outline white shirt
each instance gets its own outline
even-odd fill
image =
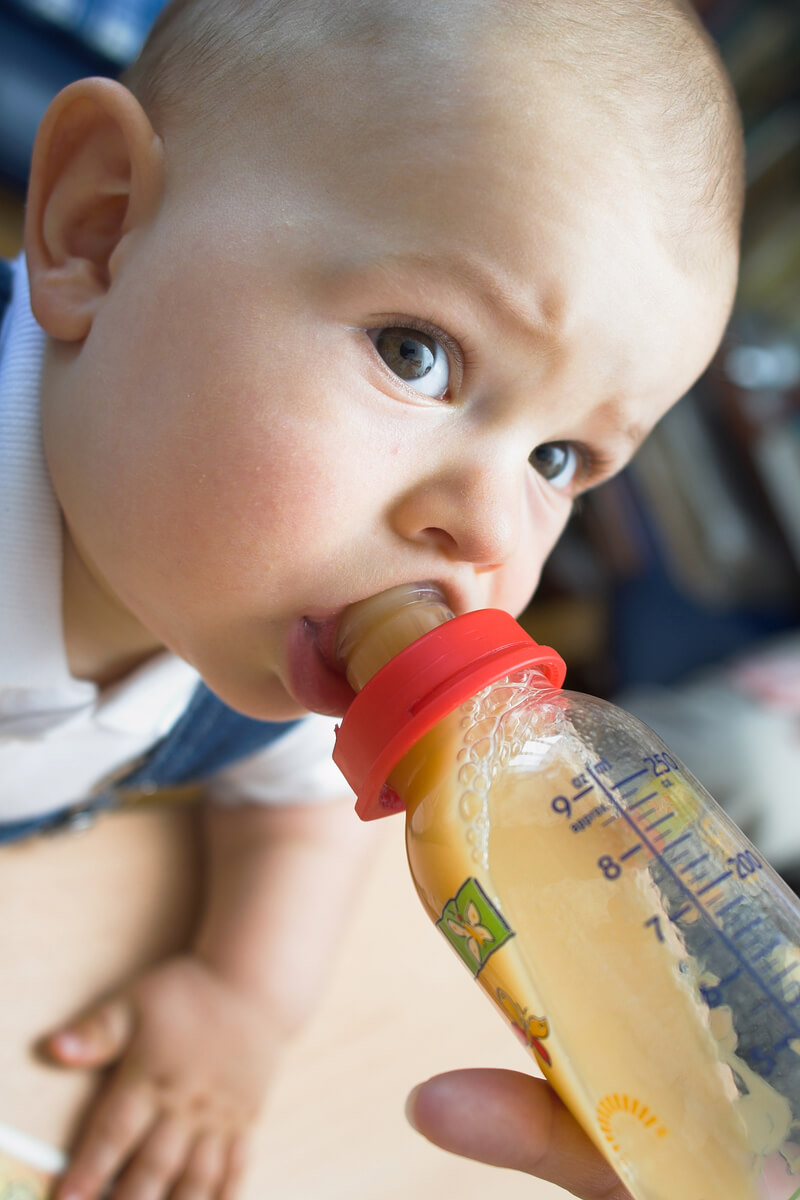
[[[173,654],[164,652],[106,690],[70,676],[62,627],[62,516],[48,476],[41,442],[39,401],[42,361],[46,337],[30,311],[26,265],[21,257],[14,265],[13,297],[0,332],[0,822],[25,819],[83,801],[106,776],[138,757],[167,732],[181,714],[200,679],[196,671]],[[347,794],[348,789],[332,760],[334,720],[312,715],[266,749],[219,773],[207,787],[212,798],[224,803],[317,801]]]

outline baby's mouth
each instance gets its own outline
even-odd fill
[[[344,676],[344,666],[339,660],[336,652],[337,634],[341,616],[340,612],[321,620],[315,620],[309,617],[303,617],[303,623],[308,635],[314,643],[326,667],[333,672],[340,675]]]
[[[347,709],[355,694],[344,674],[343,666],[336,660],[336,635],[340,612],[318,619],[305,616],[299,620],[289,640],[289,666],[291,691],[298,702],[309,710],[327,715],[342,716]]]

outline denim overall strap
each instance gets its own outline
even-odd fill
[[[202,681],[195,690],[188,706],[171,730],[133,770],[115,781],[113,790],[134,788],[149,791],[164,787],[202,781],[225,767],[262,749],[285,735],[299,721],[275,722],[262,721],[244,716],[226,705]]]
[[[91,826],[100,813],[118,806],[124,799],[125,791],[157,792],[160,788],[203,781],[220,770],[265,748],[285,735],[300,721],[273,722],[261,721],[243,716],[220,701],[205,684],[199,683],[187,708],[167,735],[129,773],[120,775],[82,803],[21,821],[6,823],[0,821],[0,845],[17,842],[35,835],[80,831]]]

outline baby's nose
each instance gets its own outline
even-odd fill
[[[395,512],[395,524],[398,532],[409,541],[432,546],[453,561],[463,561],[487,567],[504,565],[518,549],[521,523],[522,495],[519,481],[513,479],[513,472],[485,465],[471,470],[461,469],[422,483],[403,497]]]

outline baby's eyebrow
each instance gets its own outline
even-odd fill
[[[511,286],[488,265],[481,263],[479,259],[464,256],[448,257],[444,271],[442,260],[421,252],[406,259],[405,263],[461,283],[469,293],[484,303],[503,324],[514,328],[523,339],[549,344],[555,348],[563,338],[567,313],[566,297],[554,280],[547,292],[537,297],[533,295],[521,296],[518,289]]]
[[[634,422],[628,424],[624,411],[613,401],[603,407],[608,413],[601,411],[599,415],[613,428],[621,440],[625,441],[631,447],[635,449],[643,442],[650,432],[650,428]]]
[[[407,289],[410,283],[415,291],[423,295],[426,286],[436,286],[442,295],[461,293],[459,299],[474,310],[483,309],[497,322],[514,331],[523,341],[535,343],[540,353],[555,352],[566,337],[567,299],[555,281],[545,296],[523,295],[519,286],[513,286],[477,256],[462,254],[434,254],[423,250],[387,254],[368,262],[344,264],[333,272],[334,285],[347,289],[361,282],[380,280]]]
[[[615,397],[598,404],[591,414],[591,424],[592,436],[598,440],[604,440],[611,444],[620,443],[620,457],[626,460],[633,456],[650,432],[652,426],[648,423],[644,424],[631,420],[631,415],[625,402]]]

